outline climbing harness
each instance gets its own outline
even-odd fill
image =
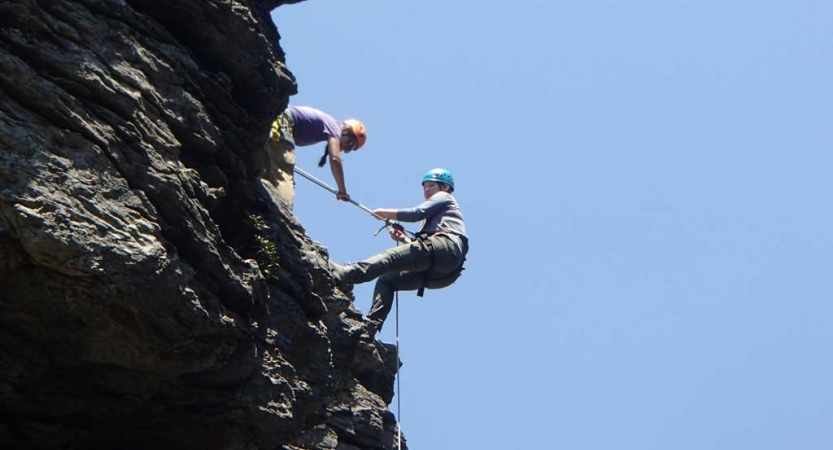
[[[414,233],[407,230],[400,224],[389,220],[374,214],[372,210],[365,206],[351,199],[348,200],[348,201],[371,215],[376,219],[384,221],[385,225],[378,230],[374,235],[375,236],[379,234],[384,228],[395,229],[402,231],[411,236],[415,235]],[[294,171],[305,178],[332,193],[337,195],[338,191],[317,178],[296,166],[294,167]]]
[[[444,233],[436,233],[432,234],[426,233],[422,233],[415,236],[415,238],[420,240],[429,252],[429,265],[427,269],[422,272],[422,283],[417,292],[417,297],[423,297],[424,293],[429,281],[443,281],[448,280],[455,281],[461,274],[464,269],[468,247],[467,241],[463,239],[463,253],[461,262],[455,269],[450,272],[437,276],[429,277],[429,271],[434,267],[436,258],[433,243],[429,237]]]
[[[435,263],[435,251],[433,247],[433,243],[427,238],[431,237],[426,234],[418,236],[421,241],[422,241],[429,252],[429,265],[427,269],[422,273],[422,283],[417,292],[417,297],[424,297],[424,292],[428,282],[428,273],[430,269],[434,267]]]

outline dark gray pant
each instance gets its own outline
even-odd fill
[[[462,264],[463,254],[451,238],[442,234],[429,237],[434,254],[432,266],[430,252],[426,241],[418,240],[386,250],[362,262],[351,264],[345,267],[344,280],[353,283],[363,283],[378,277],[374,291],[373,304],[367,317],[380,327],[392,308],[394,292],[416,290],[424,285],[429,289],[443,288],[452,284],[459,276],[459,271],[455,272]]]

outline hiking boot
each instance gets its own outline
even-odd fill
[[[365,323],[365,330],[362,334],[362,336],[366,336],[368,339],[373,340],[380,329],[382,324],[376,321],[371,319],[367,319]]]
[[[336,263],[331,262],[333,277],[335,281],[336,285],[341,291],[345,293],[352,292],[353,288],[353,283],[346,281],[348,269],[348,265],[344,265]]]

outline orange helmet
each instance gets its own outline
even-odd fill
[[[367,134],[365,126],[359,121],[354,119],[348,119],[343,122],[351,131],[356,139],[356,151],[363,146],[366,140]]]

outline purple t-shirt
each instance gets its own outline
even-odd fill
[[[341,132],[339,124],[333,117],[317,109],[310,107],[289,105],[288,109],[291,113],[294,120],[293,129],[293,135],[296,146],[306,146],[327,140],[330,137],[340,138]]]

